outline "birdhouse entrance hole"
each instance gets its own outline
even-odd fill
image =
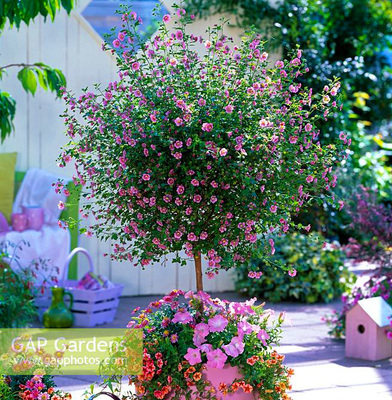
[[[364,325],[361,324],[357,326],[359,327],[357,328],[359,333],[362,334],[365,332],[365,328]]]

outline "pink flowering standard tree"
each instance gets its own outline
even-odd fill
[[[97,86],[93,92],[87,90],[79,97],[64,91],[67,108],[64,116],[70,141],[61,156],[60,164],[64,165],[72,160],[76,167],[75,182],[83,186],[86,201],[81,214],[94,216],[96,223],[86,227],[87,232],[115,243],[112,258],[130,260],[144,267],[168,253],[177,253],[175,261],[182,262],[181,251],[195,260],[198,290],[202,289],[201,258],[206,257],[208,264],[207,273],[213,277],[221,268],[228,269],[248,258],[258,240],[263,240],[269,253],[274,253],[274,243],[268,234],[303,228],[292,223],[292,216],[321,196],[325,198],[337,182],[332,168],[343,159],[348,139],[343,133],[338,144],[322,146],[319,141],[318,121],[328,118],[338,112],[336,96],[340,86],[337,80],[325,86],[323,93],[314,93],[300,84],[297,79],[308,71],[298,50],[294,51],[291,59],[269,64],[267,54],[259,37],[251,33],[245,35],[240,46],[234,46],[221,26],[208,30],[206,38],[187,34],[185,27],[191,20],[181,8],[174,16],[165,16],[156,35],[140,49],[136,48],[140,20],[135,13],[124,12],[122,29],[105,49],[115,54],[119,68],[118,79],[104,88]],[[166,24],[172,18],[176,18],[175,31],[169,31]],[[206,50],[203,57],[195,50],[198,42],[203,44]],[[219,320],[211,329],[219,329]],[[234,342],[230,351],[237,351]]]

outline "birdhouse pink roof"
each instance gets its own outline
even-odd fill
[[[384,327],[390,325],[390,319],[392,316],[392,308],[381,296],[377,297],[360,300],[358,304],[368,315],[379,327]]]

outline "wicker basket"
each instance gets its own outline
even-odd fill
[[[90,255],[87,250],[79,247],[73,250],[68,256],[65,264],[61,286],[72,293],[74,300],[72,311],[74,315],[74,327],[92,327],[98,325],[113,322],[119,302],[119,298],[123,289],[123,285],[116,285],[111,288],[103,288],[96,290],[77,289],[77,285],[78,281],[64,279],[68,276],[68,267],[73,257],[78,253],[82,253],[87,257],[89,264],[89,271],[94,273],[94,266]],[[41,297],[37,298],[35,303],[38,308],[41,317],[43,313],[50,305],[51,301],[50,287]]]

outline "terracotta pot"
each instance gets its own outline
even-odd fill
[[[253,400],[257,399],[256,393],[246,393],[240,388],[237,392],[224,395],[218,390],[219,385],[222,383],[229,385],[232,384],[235,379],[242,379],[242,375],[239,371],[237,366],[233,367],[229,365],[224,365],[226,366],[222,369],[206,367],[204,372],[206,379],[210,381],[212,385],[216,390],[216,397],[220,400]],[[198,398],[196,395],[191,397],[191,400],[194,400]],[[179,400],[185,400],[185,396],[181,396]],[[174,396],[174,394],[168,397],[168,399],[172,399]]]

